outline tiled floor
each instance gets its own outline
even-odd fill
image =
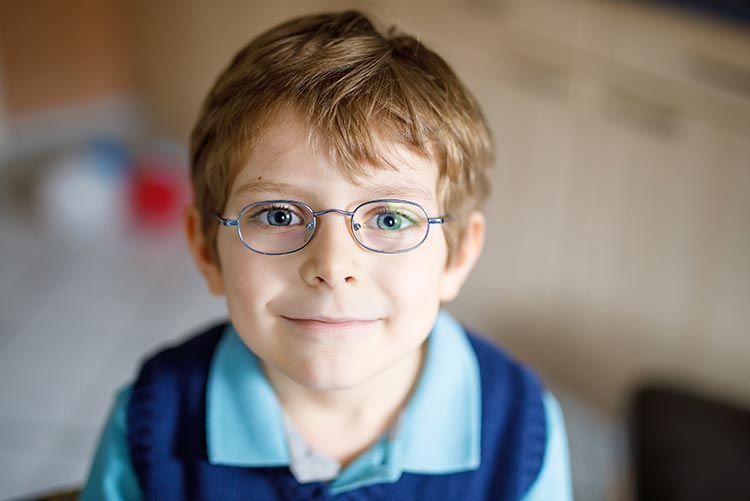
[[[140,358],[156,347],[224,315],[225,307],[222,300],[211,296],[192,265],[181,234],[150,235],[134,233],[129,240],[117,241],[92,240],[84,245],[62,241],[32,223],[19,224],[19,216],[6,208],[0,212],[0,403],[0,499],[9,499],[58,487],[80,484],[85,477],[101,425],[105,419],[116,389],[130,380]]]
[[[11,499],[60,487],[80,485],[85,478],[96,441],[116,389],[130,380],[141,356],[162,345],[224,315],[224,300],[211,296],[192,264],[180,232],[151,236],[136,232],[119,241],[64,242],[29,221],[20,224],[20,215],[5,208],[0,211],[0,403],[0,499]],[[557,391],[567,419],[577,500],[606,500],[616,477],[620,440],[616,426],[561,389]]]

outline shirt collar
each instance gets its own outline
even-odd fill
[[[404,412],[399,438],[403,443],[401,466],[404,471],[423,473],[444,473],[476,469],[480,461],[481,423],[481,388],[479,368],[476,356],[461,325],[446,312],[441,311],[430,335],[426,359],[419,382]]]
[[[207,383],[206,404],[206,431],[208,460],[213,464],[240,466],[281,466],[289,464],[289,456],[286,442],[283,415],[279,402],[270,384],[262,371],[257,358],[241,340],[230,324],[226,329],[214,352]]]
[[[396,438],[378,441],[378,454],[389,456],[387,476],[394,482],[402,471],[435,474],[477,469],[480,459],[481,419],[481,389],[478,363],[464,331],[458,322],[446,312],[441,310],[428,339],[427,353],[421,375],[414,392],[401,416]],[[230,324],[226,330],[215,351],[210,370],[206,398],[206,427],[208,460],[213,464],[236,466],[284,466],[290,463],[283,412],[274,391],[262,371],[257,358],[242,341]],[[357,460],[341,474],[340,481],[357,481],[352,477],[361,462]]]

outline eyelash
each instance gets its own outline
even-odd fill
[[[248,215],[250,219],[254,219],[264,212],[275,210],[286,210],[294,213],[294,207],[287,205],[286,206],[278,204],[274,204],[274,205],[262,207],[257,207],[252,213]]]
[[[395,213],[413,223],[415,219],[413,214],[405,211],[395,211],[391,210],[386,207],[379,207],[375,213],[376,216],[381,215],[385,215]]]

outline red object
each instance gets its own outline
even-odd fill
[[[130,199],[132,211],[135,221],[139,224],[153,227],[176,223],[180,218],[181,213],[187,202],[187,183],[185,179],[186,175],[183,171],[172,166],[150,163],[141,165],[134,172],[131,182]]]

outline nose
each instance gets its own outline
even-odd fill
[[[334,288],[344,285],[355,285],[360,279],[362,270],[360,266],[360,262],[363,252],[350,233],[349,226],[349,218],[345,215],[330,214],[326,217],[318,217],[317,226],[314,236],[308,245],[303,251],[305,258],[301,271],[303,280],[310,286]],[[342,217],[346,218],[346,222],[342,221]]]

